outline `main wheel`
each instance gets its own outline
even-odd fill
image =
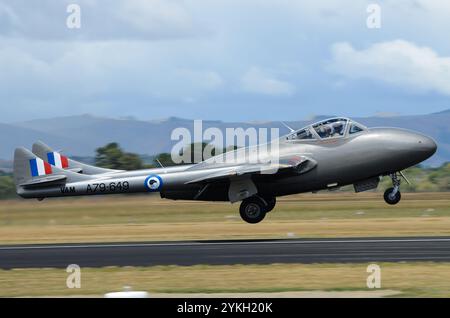
[[[394,188],[390,187],[392,188],[387,189],[384,194],[384,198],[385,202],[391,205],[395,205],[396,204],[400,201],[401,197],[401,195],[400,191],[396,191],[398,192],[393,196],[392,194],[394,190]]]
[[[256,197],[251,197],[242,201],[240,208],[240,215],[242,219],[248,223],[254,224],[261,222],[264,218],[266,214],[266,208],[264,202],[260,199]]]
[[[266,198],[265,197],[263,198],[264,200],[267,204],[265,208],[266,212],[269,212],[273,210],[276,204],[276,197],[272,197]]]

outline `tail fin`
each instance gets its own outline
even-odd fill
[[[15,150],[14,159],[14,181],[18,192],[21,187],[35,187],[47,185],[55,183],[68,183],[81,181],[91,179],[91,177],[78,174],[70,171],[66,171],[53,166],[52,166],[40,158],[36,157],[32,152],[22,147]]]
[[[69,170],[75,172],[82,173],[88,175],[93,175],[100,174],[122,172],[119,170],[101,168],[85,164],[71,159],[65,156],[54,150],[43,142],[39,141],[33,144],[32,151],[37,156],[46,162],[50,163],[53,166],[62,169]]]

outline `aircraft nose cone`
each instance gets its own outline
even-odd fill
[[[417,147],[422,151],[426,153],[428,157],[432,156],[436,151],[437,150],[437,146],[433,139],[430,138],[425,136],[420,136],[417,141],[419,146]]]
[[[431,157],[437,151],[437,146],[433,139],[420,133],[408,130],[395,128],[374,128],[370,131],[374,132],[368,135],[368,137],[372,138],[380,148],[374,148],[378,150],[373,156],[378,156],[385,165],[387,171],[400,171],[420,163]]]
[[[423,160],[425,160],[432,156],[436,151],[437,150],[437,146],[433,139],[430,138],[426,136],[419,134],[415,134],[413,141],[415,145],[412,151]]]

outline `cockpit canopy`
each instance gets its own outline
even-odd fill
[[[366,130],[368,129],[364,126],[347,118],[333,118],[324,120],[313,124],[296,131],[288,135],[287,138],[289,140],[312,140],[334,138],[344,137],[348,134],[355,134]]]
[[[319,136],[322,139],[335,137],[339,137],[344,135],[348,120],[343,118],[332,118],[334,119],[329,119],[312,125],[312,127]]]

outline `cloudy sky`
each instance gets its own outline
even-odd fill
[[[77,0],[65,1],[43,0],[0,0],[0,72],[1,122],[11,122],[31,119],[89,113],[94,115],[114,117],[131,116],[147,120],[173,116],[197,119],[217,119],[230,121],[273,120],[290,120],[306,118],[315,114],[362,116],[377,114],[418,114],[435,112],[450,108],[450,3],[439,0],[390,0],[380,1],[350,0],[304,1],[282,0],[110,0]],[[77,3],[81,10],[81,28],[67,28],[67,5]],[[381,28],[367,28],[368,8],[369,3],[377,3],[381,9]]]

